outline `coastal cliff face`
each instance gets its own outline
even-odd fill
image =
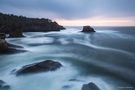
[[[49,19],[40,18],[42,19],[36,18],[29,18],[21,16],[19,16],[4,14],[0,13],[0,33],[10,34],[8,35],[11,37],[23,37],[23,34],[21,33],[26,32],[44,32],[55,31],[59,31],[66,28],[64,28],[64,27],[60,25],[56,22]]]

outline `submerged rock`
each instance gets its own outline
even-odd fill
[[[62,90],[69,90],[74,86],[70,85],[66,85],[62,87]]]
[[[58,62],[50,60],[46,60],[41,62],[36,63],[23,66],[22,68],[16,71],[15,71],[17,75],[26,74],[35,73],[49,71],[54,71],[62,66],[62,64]]]
[[[9,90],[10,86],[5,83],[4,81],[0,80],[0,90]]]
[[[83,80],[75,79],[69,79],[69,81],[76,82],[85,82]]]
[[[90,26],[83,26],[83,28],[82,32],[95,32],[94,28],[93,28]]]
[[[100,88],[95,84],[91,82],[87,84],[85,84],[83,85],[81,90],[100,90]]]

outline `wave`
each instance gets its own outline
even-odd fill
[[[96,84],[100,86],[100,87],[105,86],[102,90],[115,90],[119,89],[117,87],[119,84],[124,85],[129,85],[134,86],[135,84],[135,76],[134,78],[135,72],[134,70],[135,66],[135,57],[134,59],[135,52],[134,48],[135,42],[134,44],[135,39],[132,35],[124,33],[121,32],[123,31],[111,30],[106,30],[100,31],[100,30],[95,33],[83,33],[78,29],[70,29],[59,32],[35,33],[29,32],[31,33],[25,33],[26,37],[18,39],[8,39],[8,41],[13,43],[15,44],[19,44],[21,45],[30,52],[28,52],[21,54],[10,55],[0,56],[2,60],[0,64],[1,68],[0,71],[0,75],[4,75],[7,71],[8,73],[10,69],[20,65],[30,63],[34,61],[46,59],[52,59],[57,60],[61,62],[66,66],[66,71],[65,69],[59,72],[53,74],[39,74],[40,78],[39,76],[35,81],[36,83],[36,80],[43,80],[41,79],[45,76],[44,75],[49,78],[44,80],[49,80],[50,85],[47,86],[47,82],[46,81],[44,82],[47,89],[51,88],[53,90],[55,89],[53,87],[58,88],[54,90],[60,90],[61,83],[66,82],[63,84],[69,84],[69,79],[78,79],[84,81],[84,82],[73,83],[71,84],[76,86],[70,90],[75,90],[75,89],[79,90],[80,86],[84,83],[87,83],[91,81],[95,82]],[[31,77],[27,77],[28,80],[25,79],[26,81],[20,81],[25,77],[19,78],[18,82],[22,83],[26,83],[31,81],[31,80],[35,78],[35,76]],[[16,79],[15,78],[14,78],[7,79],[7,81],[11,79],[11,84],[12,83],[12,79]],[[39,83],[41,84],[41,88],[40,89],[42,90],[43,86],[42,87],[43,84]],[[59,80],[59,85],[55,83]],[[30,85],[34,88],[33,84]],[[18,85],[23,88],[24,86]],[[29,88],[33,90],[35,89],[33,88]],[[62,76],[59,74],[62,73]],[[5,64],[9,64],[8,66]],[[58,75],[57,77],[54,75]],[[99,79],[94,79],[97,78]],[[15,82],[14,85],[16,84]],[[113,87],[114,89],[111,88]],[[51,85],[52,82],[52,86]]]

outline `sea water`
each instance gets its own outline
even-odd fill
[[[135,90],[135,27],[95,27],[96,33],[84,33],[80,32],[82,28],[68,27],[67,29],[59,32],[46,32],[48,33],[40,32],[33,32],[23,33],[27,37],[19,38],[8,38],[7,41],[13,44],[22,46],[24,50],[28,50],[26,52],[14,54],[0,55],[0,80],[4,81],[11,86],[11,90],[81,90],[82,85],[91,82],[95,83],[101,90]],[[47,59],[60,62],[64,66],[59,69],[55,71],[51,72],[46,72],[34,74],[27,75],[17,76],[11,73],[13,69],[19,68],[25,65],[45,60],[49,60]]]

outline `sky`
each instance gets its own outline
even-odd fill
[[[19,15],[21,15],[29,17],[48,18],[56,21],[60,24],[66,26],[80,26],[84,25],[101,26],[135,26],[135,0],[0,0],[0,12],[5,13]]]

